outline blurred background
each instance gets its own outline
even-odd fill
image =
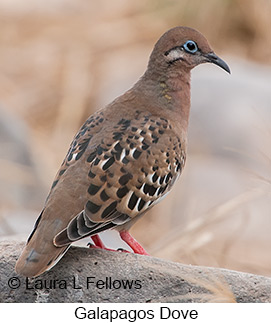
[[[192,72],[192,104],[189,135],[189,147],[187,163],[182,176],[169,196],[133,227],[132,233],[153,256],[189,264],[221,267],[265,275],[271,275],[270,247],[271,243],[271,35],[271,1],[267,0],[149,0],[145,1],[105,0],[53,0],[41,1],[0,0],[0,239],[25,241],[30,232],[47,196],[50,186],[74,135],[88,116],[131,87],[144,72],[154,43],[167,29],[179,25],[185,25],[198,29],[206,36],[216,53],[230,64],[232,76],[217,67],[206,64],[198,67]],[[103,237],[108,246],[120,247],[116,233],[108,232]],[[79,243],[86,246],[87,240]]]

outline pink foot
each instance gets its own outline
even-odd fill
[[[102,241],[98,234],[96,234],[92,236],[91,237],[96,247],[103,249],[106,249],[106,247]]]
[[[121,231],[120,234],[121,239],[125,242],[131,247],[134,252],[135,253],[143,255],[149,255],[139,243],[132,237],[128,231]]]

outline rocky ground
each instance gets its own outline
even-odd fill
[[[72,247],[60,262],[50,271],[34,279],[28,279],[18,276],[14,271],[15,262],[24,244],[15,242],[0,242],[0,302],[43,302],[47,303],[56,302],[99,302],[162,302],[242,302],[271,302],[271,278],[222,269],[184,265],[146,256],[76,247]]]

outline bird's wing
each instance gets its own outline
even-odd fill
[[[160,200],[169,190],[180,173],[185,161],[185,153],[179,138],[173,133],[169,121],[163,118],[153,116],[146,114],[134,120],[121,119],[114,127],[113,131],[107,133],[93,149],[85,152],[85,158],[89,168],[88,176],[89,184],[86,188],[87,200],[84,209],[73,218],[65,229],[55,236],[54,242],[55,246],[63,246],[82,238],[128,222],[145,211]],[[83,145],[75,149],[71,148],[70,159],[74,160],[82,153],[86,140],[84,140]]]

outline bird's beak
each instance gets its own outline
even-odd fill
[[[207,62],[209,62],[215,64],[219,66],[223,69],[230,74],[231,74],[230,68],[229,67],[225,61],[224,61],[220,58],[213,52],[209,52],[211,53],[208,53],[204,55],[207,60]]]

